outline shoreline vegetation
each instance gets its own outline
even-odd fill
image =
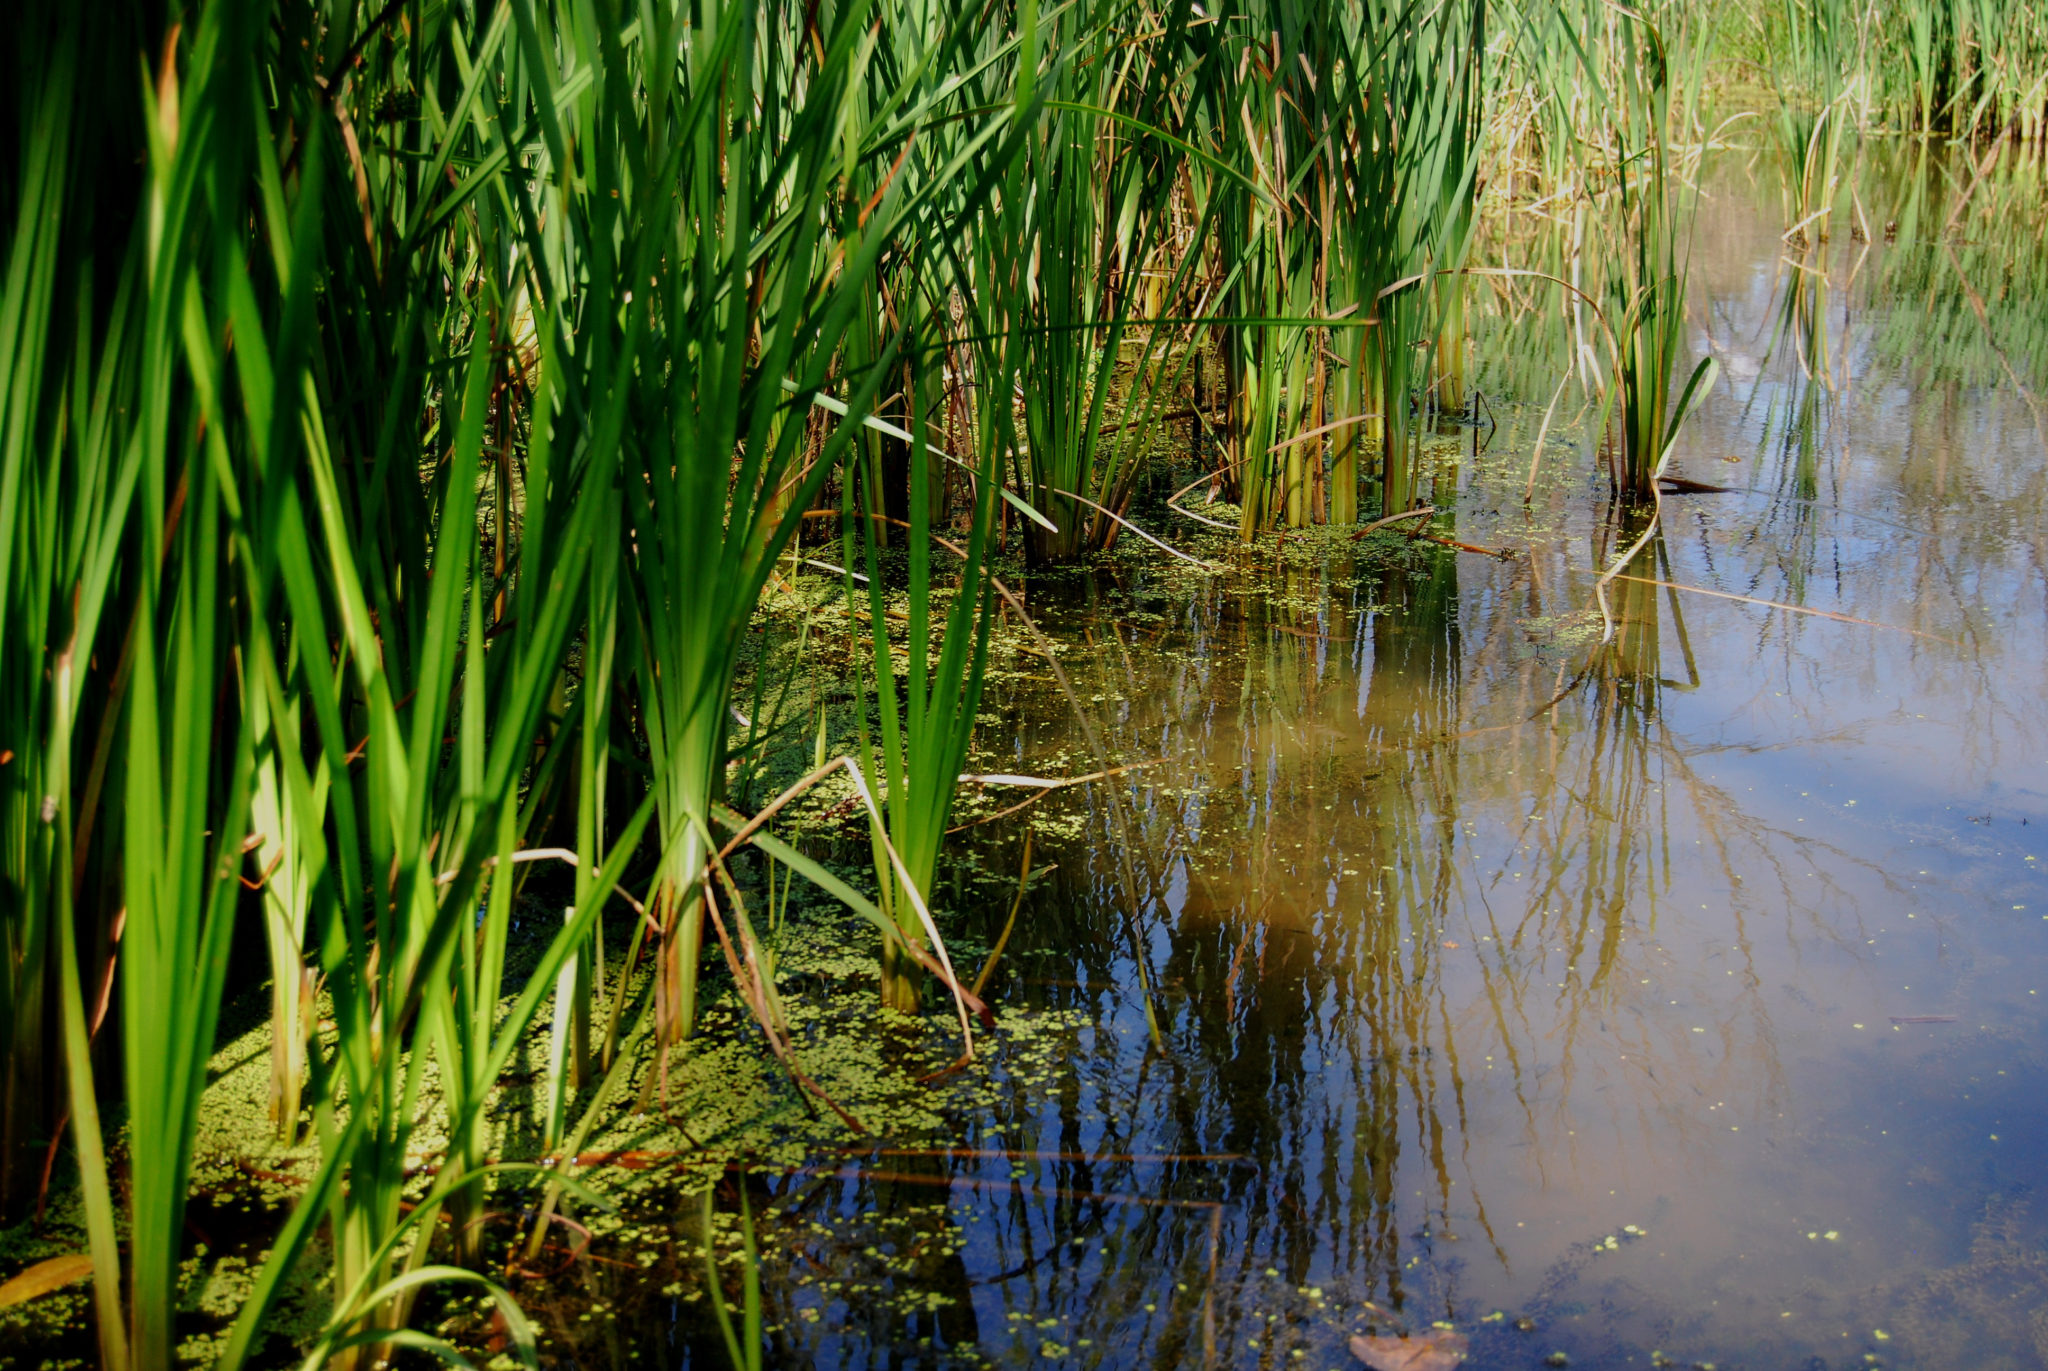
[[[13,22],[0,133],[0,889],[2,1332],[28,1355],[120,1370],[557,1361],[531,1310],[581,1298],[583,1319],[700,1300],[734,1365],[761,1364],[765,1230],[728,1168],[824,1168],[836,1147],[885,1148],[912,1189],[926,1148],[1071,1048],[1073,1017],[1001,1002],[1007,940],[1058,857],[1054,817],[1014,869],[984,869],[973,836],[1083,786],[1116,827],[1147,758],[1110,752],[1033,590],[1111,556],[1196,579],[1267,548],[1352,549],[1370,566],[1513,552],[1457,539],[1458,475],[1512,404],[1538,433],[1528,470],[1592,458],[1607,556],[1572,641],[1583,657],[1619,651],[1614,605],[1651,577],[1665,495],[1718,490],[1666,467],[1721,364],[1691,353],[1688,279],[1703,157],[1741,147],[1777,182],[1788,257],[1820,262],[1780,324],[1812,376],[1832,377],[1825,245],[1892,237],[1945,251],[1987,333],[1994,312],[2016,347],[1969,357],[1996,382],[2045,355],[2022,289],[1975,290],[1965,230],[1995,194],[1998,158],[2043,156],[2048,12],[2019,0],[1622,5],[1606,0],[1234,0],[1225,4],[483,0],[33,0]],[[1066,769],[1017,774],[979,743],[993,684],[1029,678],[1077,721]],[[1907,197],[1871,204],[1859,168],[1919,156]],[[595,1241],[642,1268],[565,1293]],[[917,1250],[952,1260],[942,1206]],[[1205,1337],[1199,1289],[1176,1337]],[[1963,187],[1933,194],[1932,149]]]

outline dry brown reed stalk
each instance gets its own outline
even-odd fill
[[[1421,531],[1414,536],[1418,539],[1458,551],[1476,555],[1481,555],[1505,561],[1513,560],[1519,555],[1514,549],[1497,549],[1469,543]]]
[[[721,866],[728,855],[747,840],[754,840],[773,815],[838,769],[850,775],[858,797],[873,822],[880,824],[880,809],[859,766],[851,757],[840,755],[799,779],[750,819],[742,821],[733,839],[711,856]],[[938,976],[954,999],[967,1054],[972,1057],[972,1032],[967,1020],[970,1008],[987,1024],[993,1021],[989,1012],[960,985],[922,895],[911,889],[911,903],[932,946],[930,953],[904,938],[898,946],[928,971]],[[882,840],[888,859],[900,868],[901,860],[884,833]],[[787,862],[793,854],[789,849],[767,848]]]

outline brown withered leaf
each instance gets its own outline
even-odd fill
[[[1374,1371],[1451,1371],[1465,1361],[1469,1342],[1466,1335],[1448,1330],[1433,1329],[1412,1337],[1378,1335],[1350,1337],[1348,1346],[1354,1356]]]
[[[29,1267],[0,1286],[0,1309],[21,1304],[91,1276],[93,1269],[92,1259],[87,1255],[71,1254],[48,1259]]]

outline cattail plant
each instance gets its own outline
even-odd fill
[[[1655,485],[1684,421],[1712,387],[1718,368],[1712,357],[1700,360],[1674,399],[1684,342],[1689,215],[1682,201],[1682,184],[1670,164],[1670,70],[1662,36],[1648,21],[1630,15],[1618,30],[1622,57],[1613,94],[1612,152],[1610,157],[1618,215],[1613,222],[1620,241],[1608,249],[1607,307],[1616,350],[1613,387],[1603,408],[1614,408],[1620,417],[1621,439],[1614,469],[1616,489],[1626,501],[1645,502],[1655,499]]]

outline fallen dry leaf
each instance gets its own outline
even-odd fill
[[[1353,1355],[1374,1371],[1447,1371],[1460,1365],[1467,1357],[1468,1339],[1466,1335],[1446,1330],[1432,1330],[1413,1337],[1383,1336],[1351,1336],[1348,1346]]]
[[[72,1254],[49,1259],[31,1266],[0,1286],[0,1309],[29,1301],[90,1276],[93,1270],[92,1259],[87,1255]]]

